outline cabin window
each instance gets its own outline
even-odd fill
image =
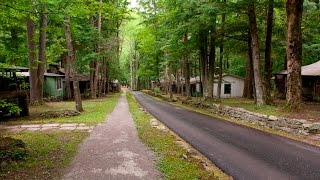
[[[57,78],[56,81],[56,86],[58,90],[61,89],[62,89],[62,82],[61,78]]]
[[[231,94],[231,84],[224,84],[224,94]]]

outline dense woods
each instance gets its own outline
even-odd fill
[[[254,98],[258,106],[272,103],[277,94],[274,82],[276,72],[287,70],[287,79],[285,87],[287,106],[292,109],[299,109],[302,99],[302,89],[301,66],[313,63],[320,59],[320,39],[319,24],[320,4],[318,0],[265,0],[261,1],[247,0],[139,0],[139,8],[129,9],[127,0],[72,0],[68,1],[58,0],[36,0],[30,1],[22,0],[3,0],[0,4],[1,9],[0,14],[0,57],[1,67],[8,67],[12,65],[29,67],[29,77],[30,102],[35,104],[43,102],[44,75],[50,66],[58,64],[62,67],[65,78],[65,87],[66,99],[75,99],[77,110],[82,110],[80,88],[82,79],[87,76],[89,83],[85,92],[88,97],[95,98],[108,93],[110,85],[114,80],[130,85],[132,90],[148,88],[161,85],[162,90],[170,94],[174,92],[182,94],[188,97],[192,96],[191,78],[199,79],[201,83],[200,90],[204,99],[221,98],[221,89],[224,75],[231,74],[244,78],[243,98]]]
[[[183,1],[179,0],[140,0],[140,7],[137,12],[141,25],[136,30],[134,41],[134,49],[139,55],[139,67],[136,72],[131,67],[131,72],[138,77],[138,86],[132,89],[150,88],[150,81],[158,83],[166,91],[172,87],[171,81],[165,76],[171,77],[175,80],[174,85],[176,92],[190,97],[190,77],[199,77],[201,82],[201,91],[205,99],[212,98],[213,87],[212,82],[217,82],[217,98],[221,95],[221,86],[223,74],[232,74],[245,78],[245,84],[243,97],[255,99],[258,106],[272,103],[273,98],[278,96],[273,81],[276,73],[288,69],[288,78],[286,84],[286,92],[287,106],[291,109],[299,109],[302,99],[301,66],[313,63],[320,59],[320,50],[319,1],[313,0],[295,0],[291,1],[277,0],[267,0],[261,1],[249,0],[208,0],[204,1],[190,0]],[[164,75],[169,71],[169,75]]]
[[[59,65],[59,68],[63,68],[63,74],[65,78],[66,99],[75,99],[76,103],[76,109],[82,112],[81,97],[79,87],[79,82],[84,75],[90,77],[90,97],[95,98],[108,93],[110,82],[116,79],[121,79],[119,56],[120,46],[120,38],[119,33],[122,22],[128,15],[127,0],[110,0],[106,1],[100,0],[72,0],[68,1],[60,0],[4,0],[0,2],[0,20],[1,24],[0,31],[0,58],[1,68],[9,67],[13,65],[27,67],[29,68],[29,74],[30,102],[34,104],[43,102],[44,75],[51,65]]]

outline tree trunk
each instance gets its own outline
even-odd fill
[[[287,91],[286,95],[287,101],[287,106],[292,110],[299,110],[302,102],[302,79],[301,75],[302,53],[302,37],[301,28],[303,8],[303,0],[287,0],[286,4],[287,22],[288,31],[287,36],[287,48],[286,52],[287,56],[287,69],[288,73],[287,78]]]
[[[66,89],[66,96],[67,100],[70,100],[72,97],[71,89],[70,84],[70,62],[68,56],[65,54],[63,54],[61,58],[62,58],[64,63],[65,73]]]
[[[97,98],[98,86],[99,81],[100,65],[100,58],[99,56],[95,63],[95,71],[93,81],[93,87],[92,98]],[[97,28],[99,36],[97,48],[98,55],[100,56],[101,46],[100,37],[101,39],[101,29],[102,21],[102,17],[101,10],[98,15],[98,23]],[[100,7],[98,8],[101,8],[102,4],[102,0],[100,0]]]
[[[203,95],[206,99],[208,96],[208,65],[207,48],[207,35],[206,31],[202,30],[201,30],[199,39],[200,41],[200,50],[201,68],[201,75],[203,91]]]
[[[187,53],[186,51],[183,58],[183,69],[185,81],[185,90],[187,98],[191,97],[190,86],[190,76],[189,65],[190,67]],[[186,32],[183,39],[185,44],[187,44],[188,40],[188,35]]]
[[[254,2],[253,0],[250,0],[248,8],[249,24],[252,41],[253,64],[253,70],[255,85],[256,98],[257,102],[256,101],[257,106],[260,106],[265,104],[263,86],[261,76],[260,54],[259,46],[259,42],[257,29],[256,16]]]
[[[246,69],[246,74],[245,85],[244,90],[243,97],[251,99],[253,98],[253,61],[252,56],[251,39],[251,35],[249,31],[248,34],[248,48],[247,52]]]
[[[41,13],[40,22],[40,28],[39,47],[39,55],[38,70],[37,74],[38,78],[37,89],[38,87],[39,95],[39,100],[42,101],[43,97],[44,79],[44,74],[46,70],[46,38],[47,20],[47,16],[44,11]]]
[[[83,110],[79,85],[77,70],[76,65],[76,59],[75,54],[76,56],[76,51],[72,43],[71,31],[70,24],[70,17],[69,15],[65,15],[65,30],[66,42],[68,53],[68,61],[70,62],[71,66],[71,73],[73,77],[73,84],[74,96],[76,108],[79,112],[82,112]]]
[[[215,44],[216,32],[216,24],[214,23],[214,24],[211,31],[210,38],[210,45],[209,62],[209,75],[208,92],[208,96],[209,98],[213,98],[214,80],[215,67],[215,63],[216,53],[215,54],[216,48]],[[214,17],[214,22],[217,21],[215,19]]]
[[[224,34],[225,28],[224,30],[225,22],[225,13],[223,13],[222,16],[222,20],[221,24],[222,22],[221,29],[221,42],[219,50],[220,49],[219,71],[219,76],[217,92],[218,98],[221,98],[221,93],[222,79],[223,67],[224,51]],[[224,0],[224,4],[226,1],[227,0]]]
[[[273,12],[274,0],[269,0],[268,8],[267,21],[266,33],[265,56],[265,99],[267,104],[270,104],[272,100],[271,99],[271,73],[272,69],[271,58],[271,46],[272,40],[273,22]]]
[[[35,23],[32,18],[32,17],[28,16],[26,24],[27,24],[27,33],[28,53],[29,64],[30,68],[29,73],[30,93],[30,102],[31,104],[40,102],[41,101],[40,97],[40,93],[41,93],[38,88],[38,66],[36,52],[35,32]]]
[[[222,83],[223,69],[223,65],[222,67],[223,61],[223,56],[224,50],[223,45],[220,45],[219,50],[220,48],[219,67],[219,76],[218,81],[217,94],[218,98],[221,98],[221,91]]]

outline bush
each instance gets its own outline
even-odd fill
[[[161,91],[159,87],[155,87],[157,88],[154,88],[154,92],[159,94]]]

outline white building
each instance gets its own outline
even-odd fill
[[[222,79],[221,90],[221,98],[238,98],[243,96],[244,85],[245,79],[241,77],[233,75],[223,75]],[[215,80],[214,85],[213,95],[216,96],[217,96],[217,92],[218,84]]]
[[[245,79],[241,77],[234,75],[229,75],[225,74],[227,75],[223,75],[222,79],[221,90],[221,98],[237,98],[242,97],[243,93]],[[191,92],[194,94],[199,94],[201,91],[201,84],[200,77],[194,77],[190,79],[191,88]],[[217,96],[218,81],[218,77],[215,77],[213,93],[214,96]]]

